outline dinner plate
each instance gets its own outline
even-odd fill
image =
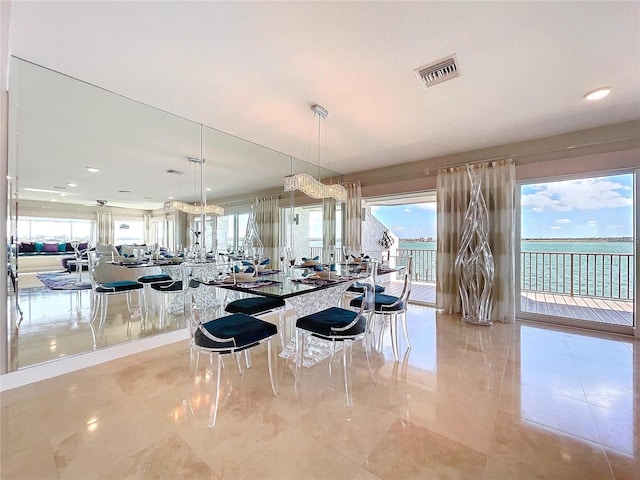
[[[308,279],[319,280],[336,280],[338,279],[338,275],[324,276],[314,275],[312,275],[307,277]]]
[[[259,277],[251,277],[244,279],[236,279],[236,283],[251,283],[255,282],[259,280]],[[235,280],[231,277],[224,279],[223,283],[229,284],[233,284]]]

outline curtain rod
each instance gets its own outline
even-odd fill
[[[620,138],[608,141],[604,141],[584,143],[567,147],[563,147],[518,154],[512,153],[490,158],[462,162],[434,168],[435,172],[436,171],[459,167],[467,165],[473,165],[488,162],[511,159],[515,162],[520,158],[524,158],[532,156],[558,152],[593,146],[605,145],[632,140],[640,139],[638,136],[632,136],[630,137]],[[429,175],[425,172],[425,176]]]
[[[283,194],[275,194],[273,195],[247,198],[227,201],[225,202],[216,202],[220,205],[230,205],[235,204],[246,203],[250,205],[254,203],[256,199],[260,200],[275,199],[280,199],[286,196]]]
[[[511,160],[515,162],[515,155],[508,155],[504,156],[490,158],[459,163],[437,168],[434,170],[437,172],[463,167],[468,165],[471,166],[477,165],[485,163],[490,163],[503,160]],[[424,173],[426,177],[429,173],[427,168],[427,172]]]

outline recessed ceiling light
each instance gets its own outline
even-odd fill
[[[168,198],[169,200],[173,200],[175,198],[173,196],[169,196]]]
[[[69,183],[66,185],[70,187],[74,188],[72,187],[77,187],[78,185],[74,183]]]
[[[95,173],[99,172],[99,169],[94,167],[86,167],[87,171],[92,172],[90,173]]]
[[[610,87],[601,87],[599,88],[586,93],[583,97],[587,100],[599,100],[604,98],[610,94],[612,90]]]
[[[211,191],[211,188],[205,188],[206,191]]]

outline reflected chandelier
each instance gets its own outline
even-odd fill
[[[344,186],[337,184],[328,185],[324,184],[318,179],[307,173],[299,173],[290,175],[284,177],[284,191],[287,192],[298,190],[310,197],[316,199],[333,198],[339,202],[345,202],[347,199],[347,192]],[[313,105],[311,108],[318,117],[318,168],[320,168],[320,124],[328,115],[328,111],[320,105]]]
[[[216,204],[211,204],[207,205],[205,193],[203,186],[203,171],[204,159],[188,157],[188,161],[192,163],[196,163],[200,165],[200,188],[201,202],[192,204],[176,200],[172,200],[164,203],[164,211],[172,211],[176,210],[184,212],[188,214],[213,214],[219,216],[224,216],[224,208]]]
[[[224,216],[224,208],[218,205],[214,204],[205,205],[197,204],[192,204],[176,200],[173,200],[168,202],[164,203],[164,210],[178,210],[184,212],[188,214],[199,214],[203,213],[208,214],[213,214],[219,216]]]

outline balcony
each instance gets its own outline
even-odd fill
[[[630,254],[609,254],[546,252],[521,252],[521,311],[526,312],[621,325],[633,326],[634,256]],[[436,250],[398,249],[398,256],[412,255],[414,265],[412,290],[410,300],[414,302],[431,304],[435,303]],[[387,284],[387,292],[392,295],[399,294],[402,288],[402,283],[392,277]]]

